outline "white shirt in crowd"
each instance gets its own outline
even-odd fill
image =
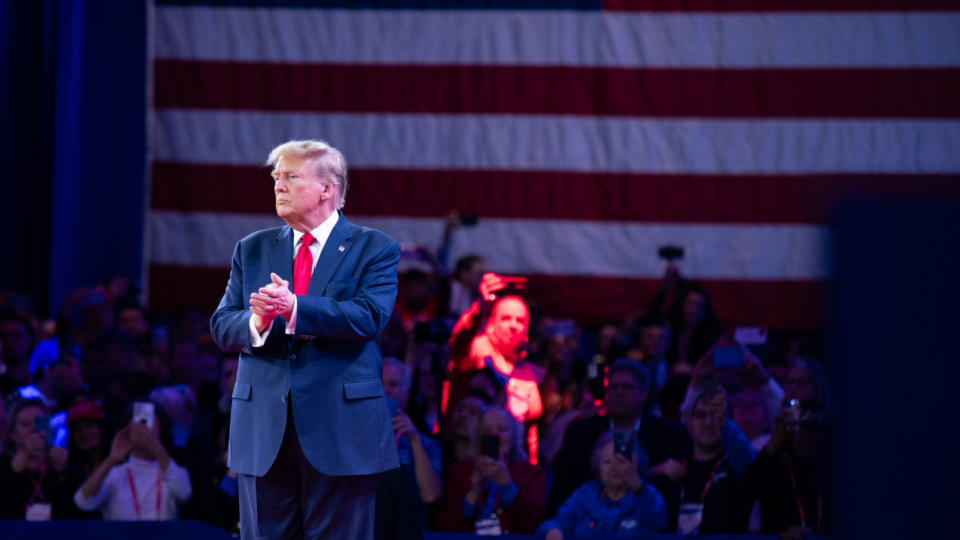
[[[311,275],[317,264],[321,253],[327,241],[339,218],[339,212],[333,212],[329,218],[311,232],[314,239],[309,246],[313,261],[312,264]],[[273,321],[265,329],[263,333],[258,333],[252,317],[250,317],[250,329],[251,347],[262,347],[273,326]],[[295,334],[297,315],[297,304],[295,299],[292,311],[292,315],[286,326],[285,333],[290,335]],[[304,233],[294,230],[293,240],[294,244],[294,261],[300,248]],[[291,281],[289,289],[293,290],[293,285]]]
[[[193,495],[188,472],[171,460],[166,471],[162,474],[159,462],[139,459],[130,455],[127,462],[112,468],[107,474],[98,493],[92,498],[85,497],[79,488],[75,494],[74,500],[78,508],[85,511],[100,509],[105,520],[124,521],[162,521],[178,519],[178,505],[185,503]],[[135,489],[137,503],[133,502]],[[158,488],[160,492],[158,515]],[[133,478],[133,489],[129,479]]]

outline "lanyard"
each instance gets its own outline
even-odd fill
[[[805,511],[800,498],[794,469],[791,463],[788,470],[797,508],[801,521],[801,526],[806,527]],[[822,490],[819,484],[819,474],[818,476],[818,493],[817,512],[818,510],[817,533],[820,529],[822,524]]]
[[[712,469],[699,499],[699,503],[703,504],[706,495],[712,486],[714,476],[721,465],[727,460],[728,456],[726,454],[721,458],[719,459]],[[680,501],[685,501],[685,483],[681,483]],[[686,469],[686,462],[684,462],[684,466]]]
[[[126,471],[131,491],[137,520],[141,520],[141,510],[133,475],[129,468]],[[158,471],[157,480],[156,515],[156,521],[160,520],[162,493],[162,481],[160,473]]]
[[[45,497],[42,491],[42,485],[47,469],[46,463],[42,463],[38,480],[33,474],[28,472],[28,476],[33,484],[34,486],[34,490],[30,498],[30,503],[34,503],[39,495],[41,501],[45,502]]]

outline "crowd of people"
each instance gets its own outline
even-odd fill
[[[671,262],[659,294],[622,324],[591,328],[540,313],[515,280],[487,272],[480,256],[463,257],[447,272],[440,257],[421,250],[403,252],[412,265],[402,265],[396,306],[382,338],[384,392],[390,405],[401,468],[377,475],[376,538],[421,538],[424,530],[537,535],[546,539],[662,533],[701,534],[761,532],[795,538],[830,530],[834,514],[827,489],[829,469],[823,464],[834,413],[829,381],[805,340],[788,340],[766,351],[763,361],[719,321],[706,288],[683,278]],[[41,321],[17,292],[0,295],[0,423],[0,519],[203,520],[237,533],[239,514],[237,477],[227,466],[230,417],[239,359],[222,353],[211,340],[207,314],[189,311],[175,318],[152,314],[142,307],[129,279],[113,278],[95,287],[74,292],[54,319]],[[139,418],[137,403],[153,404],[153,419]]]

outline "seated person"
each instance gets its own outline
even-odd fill
[[[35,520],[64,519],[83,519],[84,515],[74,506],[71,495],[83,479],[68,470],[68,453],[66,449],[55,446],[47,446],[48,434],[46,430],[37,431],[37,427],[49,422],[46,413],[46,405],[41,399],[21,399],[11,407],[8,417],[6,452],[0,458],[0,519]]]
[[[786,538],[802,538],[810,534],[822,534],[829,529],[830,505],[824,505],[824,487],[823,476],[829,469],[824,466],[823,460],[826,408],[816,401],[806,401],[801,404],[800,414],[785,408],[776,423],[770,440],[754,461],[744,471],[742,483],[742,497],[747,504],[759,499],[762,520],[761,533],[766,534],[780,534]]]
[[[681,534],[715,534],[744,532],[747,527],[750,511],[749,505],[742,504],[739,494],[741,478],[745,470],[757,455],[749,440],[736,423],[728,419],[728,404],[725,390],[720,385],[708,385],[708,389],[696,397],[691,411],[687,412],[686,422],[691,432],[694,445],[691,457],[686,461],[677,532]]]
[[[678,422],[657,418],[643,412],[650,382],[649,371],[636,360],[621,359],[612,363],[607,374],[606,401],[609,413],[571,422],[566,432],[560,452],[552,464],[554,476],[548,507],[549,516],[583,483],[591,480],[590,459],[594,445],[603,432],[618,430],[635,432],[640,444],[650,461],[651,467],[647,473],[651,483],[655,485],[668,503],[668,509],[677,507],[683,470],[681,462],[691,452],[692,444],[687,428]]]
[[[522,427],[505,408],[493,406],[485,410],[481,418],[481,435],[498,437],[497,458],[482,454],[482,437],[476,452],[477,457],[474,461],[455,463],[450,467],[444,488],[443,506],[438,519],[438,529],[448,531],[473,532],[480,534],[531,534],[541,520],[546,501],[546,473],[542,467],[530,464],[521,444]]]
[[[383,357],[382,381],[385,395],[397,399],[399,404],[396,416],[392,419],[394,431],[397,435],[398,456],[401,463],[413,467],[422,500],[426,503],[431,503],[439,499],[442,482],[440,474],[442,466],[442,453],[439,445],[427,435],[418,431],[413,421],[405,412],[409,399],[412,383],[412,368],[393,357]]]
[[[478,445],[479,426],[480,416],[491,403],[490,395],[472,387],[465,398],[461,400],[452,414],[451,437],[450,441],[443,441],[444,476],[452,463],[472,461],[476,458],[475,452]]]
[[[132,420],[132,406],[129,414],[131,421],[115,435],[108,456],[75,493],[74,500],[80,509],[88,511],[100,509],[105,520],[140,521],[175,520],[178,515],[178,506],[183,504],[193,495],[188,471],[171,459],[170,452],[173,447],[170,419],[159,405],[155,405],[155,413],[152,428]]]
[[[591,468],[598,478],[581,485],[560,507],[555,517],[543,523],[538,531],[538,535],[545,535],[547,540],[561,540],[566,536],[586,537],[599,536],[631,536],[666,533],[668,528],[668,516],[665,501],[656,488],[642,480],[646,458],[635,446],[632,460],[628,460],[614,450],[614,431],[606,431],[598,439],[591,456]]]

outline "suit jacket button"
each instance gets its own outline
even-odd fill
[[[281,397],[281,401],[284,402],[286,401],[286,395],[282,395]]]
[[[291,360],[296,360],[297,358],[296,354],[292,354],[290,357]]]

